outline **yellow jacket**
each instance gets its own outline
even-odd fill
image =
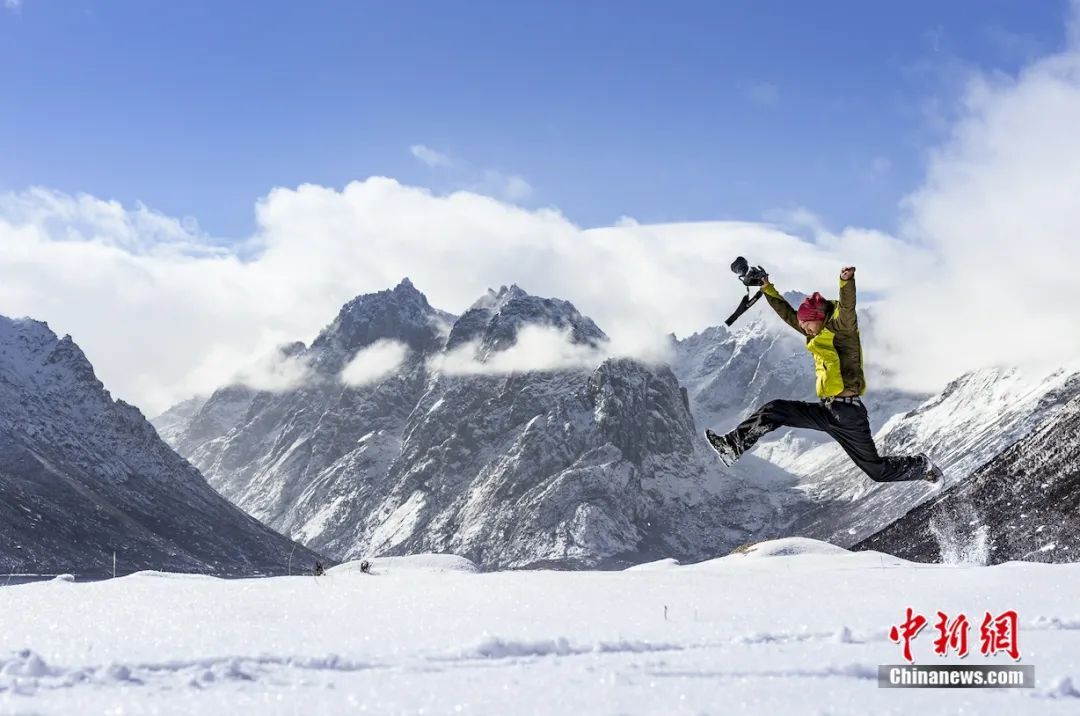
[[[867,387],[863,369],[863,358],[855,308],[856,302],[855,283],[853,279],[840,281],[839,301],[826,301],[826,320],[821,332],[815,337],[808,337],[799,325],[797,312],[771,284],[761,288],[770,305],[784,321],[806,338],[806,347],[814,358],[816,369],[816,392],[819,397],[832,397],[849,390],[858,395],[864,395]]]

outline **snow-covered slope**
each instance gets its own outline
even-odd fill
[[[74,572],[84,575],[111,573],[114,551],[120,573],[149,568],[226,573],[285,572],[295,545],[249,517],[216,494],[197,471],[163,442],[136,407],[112,399],[96,377],[90,363],[69,336],[59,339],[43,322],[0,318],[0,569],[4,572]],[[315,556],[301,546],[292,556],[296,564],[310,565]]]
[[[974,470],[1032,432],[1040,423],[1059,414],[1070,400],[1080,394],[1080,373],[1063,369],[1047,375],[1033,375],[1010,367],[975,371],[953,381],[943,391],[914,410],[889,421],[875,437],[882,454],[907,454],[926,451],[944,468],[946,489],[967,479]],[[850,545],[862,540],[937,493],[924,483],[898,484],[876,484],[863,475],[835,444],[827,444],[804,454],[792,470],[800,476],[800,487],[815,505],[801,514],[787,531]]]
[[[340,570],[323,577],[230,580],[150,573],[87,584],[58,581],[0,588],[0,711],[7,713],[314,714],[705,714],[1005,714],[1074,715],[1080,702],[1080,607],[1068,586],[1080,582],[1080,565],[1012,564],[978,568],[918,565],[874,552],[853,554],[818,543],[786,540],[703,564],[617,572],[522,571],[493,573],[401,568],[375,576]],[[889,627],[901,623],[909,606],[931,621],[911,643],[915,664],[1014,665],[1008,655],[980,655],[978,621],[984,613],[1018,612],[1020,664],[1036,666],[1034,689],[882,689],[877,686],[878,665],[902,663],[901,646],[888,640]],[[972,621],[969,656],[943,658],[932,653],[937,609]],[[213,629],[191,627],[204,623],[212,615]]]
[[[183,432],[187,430],[190,423],[206,401],[206,396],[195,396],[172,407],[152,420],[154,426],[161,437],[170,444],[176,441]]]
[[[1045,421],[1039,428],[978,469],[972,476],[942,495],[923,504],[857,546],[863,549],[887,550],[911,559],[922,561],[973,560],[996,563],[1012,560],[1059,562],[1080,561],[1080,395]]]
[[[315,368],[315,378],[295,390],[274,394],[234,386],[216,392],[191,419],[187,430],[170,432],[179,451],[190,458],[225,495],[257,517],[312,546],[340,558],[452,550],[488,568],[542,564],[577,566],[625,563],[649,555],[697,558],[715,554],[768,531],[783,505],[774,492],[783,478],[760,461],[750,485],[723,472],[694,424],[676,378],[669,368],[612,358],[589,368],[493,374],[451,374],[429,364],[431,356],[472,344],[481,363],[511,346],[523,325],[544,325],[563,329],[574,343],[598,345],[606,336],[568,302],[531,296],[515,285],[483,296],[444,333],[445,318],[407,281],[392,290],[358,297],[301,356]],[[365,387],[343,386],[336,373],[357,351],[386,338],[406,339],[411,349],[404,363],[391,376]]]

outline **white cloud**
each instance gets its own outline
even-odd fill
[[[779,103],[780,95],[780,91],[778,86],[772,83],[766,82],[759,82],[751,85],[747,90],[749,98],[755,103],[764,106],[770,107],[775,106]]]
[[[453,166],[454,162],[448,155],[421,144],[416,144],[409,147],[411,154],[420,161],[428,166],[433,168]]]
[[[523,200],[529,198],[533,192],[533,187],[522,177],[516,175],[512,175],[506,178],[504,191],[507,197],[512,200]]]
[[[149,254],[166,255],[185,254],[189,255],[226,254],[227,250],[216,246],[201,232],[195,219],[189,216],[179,220],[154,211],[140,203],[130,210],[113,200],[102,200],[86,194],[70,195],[39,187],[34,187],[22,193],[0,194],[0,219],[12,224],[34,226],[50,236],[61,236],[67,239],[110,246],[136,255]]]
[[[22,0],[4,0],[4,4],[6,8],[12,11],[17,11],[21,9],[22,4]]]
[[[481,193],[515,202],[524,201],[533,195],[533,188],[527,180],[517,175],[507,175],[494,170],[486,170],[483,176],[483,180],[472,187],[472,190]]]
[[[312,373],[307,361],[299,356],[292,356],[275,349],[239,369],[233,376],[229,383],[246,385],[256,390],[275,392],[287,392],[312,379]],[[214,356],[215,361],[230,360],[230,356]]]
[[[258,232],[241,247],[226,251],[164,216],[139,206],[128,211],[98,199],[35,191],[0,197],[0,313],[47,319],[56,331],[73,333],[113,392],[153,413],[191,394],[209,392],[232,378],[238,366],[291,340],[308,340],[354,295],[388,288],[408,275],[436,306],[459,313],[490,287],[516,282],[538,295],[567,298],[599,323],[620,350],[655,356],[669,331],[685,334],[722,321],[739,298],[740,288],[726,267],[739,252],[778,268],[773,277],[795,287],[834,273],[843,261],[776,229],[750,223],[714,223],[616,227],[583,231],[552,209],[527,210],[467,191],[441,196],[383,178],[372,178],[337,190],[313,185],[273,190],[256,205]],[[155,241],[138,240],[140,221],[154,228]]]
[[[340,377],[342,382],[348,385],[356,387],[375,383],[385,378],[397,370],[405,360],[409,351],[408,346],[399,341],[389,340],[378,340],[357,353],[343,370]]]
[[[1058,366],[1065,358],[1080,355],[1080,322],[1076,317],[1076,302],[1080,289],[1080,205],[1074,195],[1080,182],[1080,48],[1075,47],[1027,66],[1016,78],[975,76],[964,97],[963,114],[952,130],[948,141],[934,152],[924,185],[907,199],[908,221],[903,234],[925,246],[936,258],[929,271],[910,276],[882,307],[882,322],[895,327],[912,326],[930,350],[900,350],[893,358],[910,376],[932,385],[974,363],[1007,362]],[[899,329],[892,343],[903,344]]]
[[[416,144],[409,147],[410,153],[427,166],[434,168],[452,169],[461,183],[467,190],[517,203],[530,198],[534,191],[532,185],[523,177],[517,174],[508,174],[495,169],[480,169],[464,161],[455,160],[448,155],[421,144]]]
[[[528,325],[518,331],[514,345],[486,356],[481,355],[478,340],[457,347],[444,355],[431,357],[428,362],[428,369],[454,375],[501,374],[537,371],[593,369],[604,360],[608,352],[605,348],[572,342],[570,329],[561,329],[552,326]]]

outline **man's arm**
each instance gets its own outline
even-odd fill
[[[857,330],[856,301],[856,288],[854,278],[855,267],[845,267],[840,273],[839,298],[836,321],[841,330]]]
[[[761,290],[765,296],[769,304],[779,316],[786,323],[801,334],[805,335],[799,324],[797,312],[776,289],[774,285],[766,279],[766,283],[762,286]]]

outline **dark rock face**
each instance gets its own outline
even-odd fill
[[[1080,560],[1080,397],[1073,398],[1063,410],[974,472],[969,478],[931,501],[926,502],[859,544],[855,548],[883,551],[916,561],[964,561],[996,563],[1012,560],[1051,562],[1070,562]]]
[[[196,469],[170,449],[136,408],[113,400],[95,376],[92,366],[69,336],[59,340],[43,322],[0,318],[0,570],[11,572],[70,572],[85,576],[110,575],[115,551],[119,573],[150,569],[227,574],[286,573],[291,558],[299,570],[313,563],[316,556],[245,515],[213,491]]]
[[[314,341],[309,352],[304,350],[302,344],[293,344],[290,355],[297,356],[307,353],[313,360],[313,367],[326,374],[335,374],[343,368],[346,361],[360,349],[380,339],[401,341],[415,352],[423,354],[439,349],[445,340],[445,333],[454,316],[432,308],[423,294],[416,289],[409,279],[405,278],[395,288],[357,297],[343,306],[337,317]]]

